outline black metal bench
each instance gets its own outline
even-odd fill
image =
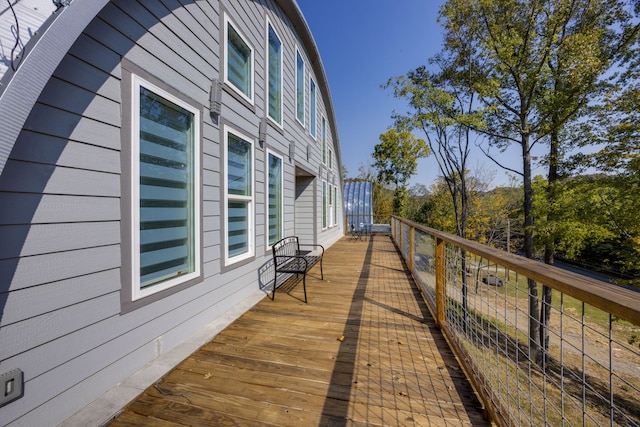
[[[277,283],[277,279],[278,273],[303,274],[303,284],[305,303],[307,303],[306,284],[306,274],[315,264],[320,263],[321,277],[323,281],[322,259],[324,254],[324,246],[312,244],[306,245],[301,245],[297,236],[290,236],[282,239],[272,246],[274,265],[274,280],[272,296],[272,300],[274,300]],[[300,247],[309,247],[320,248],[313,251],[301,251]]]

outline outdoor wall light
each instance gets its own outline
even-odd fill
[[[261,148],[264,148],[264,145],[266,141],[267,135],[267,120],[264,116],[260,121],[259,126],[259,131],[258,140]]]
[[[221,110],[222,104],[221,105],[222,95],[222,87],[221,82],[217,79],[213,79],[210,92],[210,114],[213,115],[218,116],[221,114]]]

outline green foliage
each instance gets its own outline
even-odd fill
[[[393,192],[379,183],[377,182],[373,182],[373,212],[376,217],[390,218],[393,213]]]
[[[394,192],[393,203],[393,213],[398,216],[407,217],[408,201],[408,192],[406,187],[396,187]]]
[[[429,155],[429,150],[424,140],[415,137],[412,133],[405,129],[392,128],[380,135],[380,143],[375,146],[372,156],[375,162],[374,167],[378,172],[378,182],[384,185],[392,184],[395,188],[393,203],[393,213],[397,215],[406,216],[408,204],[408,194],[406,186],[410,177],[416,173],[418,159]]]
[[[424,157],[428,156],[429,152],[428,148],[424,140],[417,138],[408,130],[392,128],[380,135],[380,142],[374,148],[374,152],[372,156],[375,162],[374,165],[378,172],[378,180],[384,184],[393,184],[401,187],[405,187],[410,177],[416,173],[418,159]]]

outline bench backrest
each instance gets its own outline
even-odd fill
[[[286,259],[282,258],[276,258],[276,256],[294,256],[299,254],[299,242],[297,236],[289,236],[291,237],[286,237],[275,243],[272,247],[273,254],[276,265],[280,264],[287,261]]]

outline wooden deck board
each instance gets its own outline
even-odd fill
[[[308,304],[304,304],[301,283],[276,292],[276,300],[264,299],[141,395],[111,422],[111,426],[149,425],[312,426],[456,426],[489,425],[483,418],[482,408],[445,340],[437,330],[435,324],[391,240],[383,235],[364,241],[342,240],[326,251],[324,261],[325,281],[320,280],[318,267],[314,268],[307,277]]]

